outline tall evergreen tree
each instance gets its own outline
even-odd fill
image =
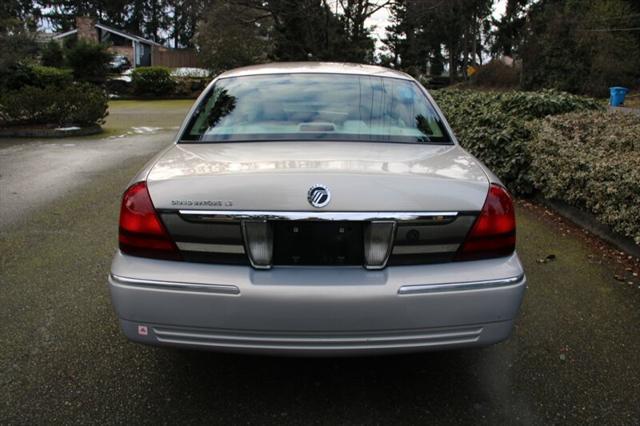
[[[610,85],[633,85],[635,80],[640,76],[640,49],[637,36],[632,29],[640,27],[640,16],[633,8],[633,2],[624,0],[547,0],[534,5],[531,10],[528,17],[524,42],[521,51],[523,62],[523,82],[526,88],[533,89],[547,87],[552,87],[567,91],[605,96]]]
[[[495,28],[493,32],[493,43],[491,49],[494,54],[501,54],[510,56],[514,56],[522,42],[527,15],[526,10],[531,4],[533,0],[507,0],[505,11],[504,15],[499,19],[493,19],[492,23]]]
[[[374,57],[375,44],[371,34],[371,29],[366,26],[366,20],[379,10],[385,7],[389,7],[393,2],[389,1],[355,0],[337,0],[340,7],[337,16],[342,28],[343,33],[346,35],[346,45],[342,53],[345,60],[353,62],[372,62]]]
[[[478,45],[482,43],[480,36],[492,6],[492,0],[449,0],[445,2],[438,0],[401,0],[392,5],[392,24],[388,29],[387,46],[402,67],[416,73],[425,73],[428,63],[438,71],[442,68],[442,62],[446,51],[451,80],[455,80],[459,74],[460,68],[465,69],[466,65],[478,62],[479,53]]]
[[[167,0],[170,16],[167,22],[168,26],[169,38],[173,47],[193,47],[194,43],[194,38],[197,32],[197,28],[198,22],[206,12],[209,1],[203,0]]]
[[[232,0],[224,3],[230,8],[244,8],[245,14],[252,10],[253,18],[244,21],[250,34],[254,31],[253,24],[258,23],[270,45],[269,57],[274,60],[289,61],[321,60],[330,61],[373,62],[374,43],[364,22],[379,7],[370,1],[344,0],[342,5],[346,10],[340,9],[341,5],[324,0]],[[216,22],[222,32],[225,26],[235,27],[239,17],[230,15]],[[203,41],[218,30],[201,27],[199,40]],[[331,6],[337,7],[338,13]],[[236,52],[247,52],[241,49]]]
[[[36,56],[38,49],[34,36],[34,31],[36,27],[39,16],[39,10],[31,1],[23,0],[3,0],[0,5],[0,87],[3,87],[3,81],[19,63],[26,61],[31,60]]]
[[[209,7],[203,18],[198,24],[200,29],[196,37],[201,60],[203,64],[217,73],[228,69],[267,61],[272,51],[272,42],[268,35],[269,28],[272,27],[271,16],[263,10],[256,8],[251,4],[246,4],[238,2],[218,2]]]

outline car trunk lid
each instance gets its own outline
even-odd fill
[[[185,260],[199,262],[252,265],[257,268],[268,268],[275,265],[352,266],[360,265],[377,270],[387,265],[407,265],[452,261],[484,204],[489,185],[488,179],[478,162],[458,146],[379,143],[305,142],[263,143],[245,143],[178,144],[165,152],[154,165],[148,175],[147,184],[155,207]],[[309,189],[323,187],[332,195],[319,209],[310,204]]]
[[[163,155],[152,168],[147,178],[150,194],[157,209],[246,210],[276,211],[452,211],[477,211],[481,209],[488,190],[488,178],[476,160],[456,145],[325,142],[242,142],[227,143],[178,144]],[[309,189],[315,185],[323,185],[331,192],[331,202],[322,209],[315,209],[307,200]]]

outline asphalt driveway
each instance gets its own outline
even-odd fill
[[[168,101],[119,101],[111,102],[104,133],[97,136],[59,139],[23,140],[0,139],[0,226],[11,224],[24,218],[29,213],[64,195],[74,188],[91,183],[94,177],[101,174],[116,173],[123,162],[139,159],[144,161],[171,141],[192,102],[188,100],[172,100]]]
[[[519,249],[530,284],[515,332],[510,340],[486,349],[375,358],[315,359],[252,357],[150,348],[128,343],[120,333],[109,300],[106,279],[116,243],[119,197],[126,183],[150,156],[169,142],[178,120],[165,119],[151,135],[122,129],[111,132],[103,139],[16,143],[0,142],[0,401],[0,424],[13,423],[219,423],[287,423],[348,424],[423,423],[446,424],[474,423],[539,424],[550,423],[639,424],[640,418],[640,284],[612,258],[575,230],[548,217],[543,210],[519,206]],[[66,143],[76,143],[78,161],[49,160]],[[44,180],[30,166],[49,167],[51,174]],[[185,104],[167,111],[176,117],[184,113]]]

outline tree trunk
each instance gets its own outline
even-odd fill
[[[477,31],[479,24],[478,19],[474,16],[472,31],[472,52],[471,56],[472,60],[472,65],[476,65],[477,50],[478,40],[478,31]]]
[[[173,27],[174,35],[174,48],[178,48],[178,43],[179,41],[178,36],[180,29],[178,14],[178,9],[174,5],[174,29]]]
[[[469,31],[465,30],[464,34],[463,57],[462,72],[463,76],[463,80],[468,80],[467,68],[469,63],[468,59],[469,53]]]
[[[457,79],[457,67],[458,53],[456,48],[453,45],[448,47],[449,53],[449,65],[450,83],[454,84]]]

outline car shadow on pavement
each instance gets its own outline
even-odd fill
[[[194,409],[211,409],[220,405],[216,411],[222,414],[232,403],[246,421],[270,418],[295,422],[321,419],[324,423],[350,420],[359,423],[379,422],[426,417],[439,419],[447,422],[471,420],[494,403],[487,393],[492,387],[486,384],[480,366],[493,356],[489,353],[500,348],[489,348],[390,356],[327,358],[295,358],[222,354],[183,350],[168,350],[159,365],[166,373],[164,385],[173,396],[180,395],[182,400],[171,403],[188,404]]]

